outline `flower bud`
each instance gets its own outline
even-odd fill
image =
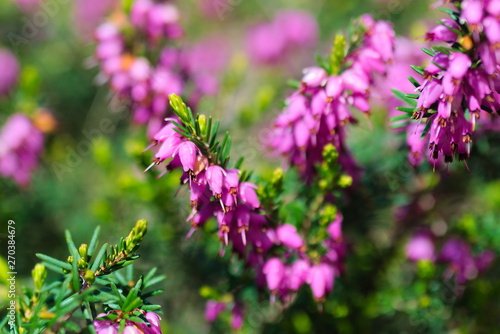
[[[42,264],[41,263],[37,263],[33,269],[32,272],[32,277],[34,284],[34,285],[36,291],[40,291],[43,285],[47,275],[46,267]]]
[[[81,244],[78,250],[80,257],[86,261],[88,261],[88,245],[86,244]]]

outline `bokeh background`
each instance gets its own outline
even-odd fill
[[[231,277],[230,255],[218,258],[219,244],[215,234],[198,233],[189,240],[184,239],[189,227],[184,218],[189,209],[186,188],[179,189],[179,174],[168,175],[156,181],[154,174],[141,172],[150,160],[150,153],[140,153],[148,143],[144,127],[132,125],[127,108],[116,104],[106,87],[97,85],[98,70],[90,59],[94,52],[93,30],[119,4],[111,0],[57,1],[49,20],[29,28],[44,2],[35,0],[0,0],[0,47],[12,50],[20,63],[21,73],[17,86],[11,94],[0,99],[0,124],[16,111],[35,117],[44,111],[50,125],[41,162],[28,186],[21,187],[9,179],[0,179],[1,247],[0,268],[5,266],[6,223],[10,219],[16,221],[18,285],[30,284],[30,271],[37,261],[34,253],[44,253],[63,260],[67,255],[63,230],[71,230],[76,243],[87,243],[96,225],[102,228],[102,242],[115,242],[127,233],[137,219],[149,220],[149,232],[141,247],[137,271],[145,271],[154,265],[167,276],[161,287],[167,291],[155,300],[163,306],[163,327],[168,334],[229,333],[228,314],[212,325],[204,321],[204,287],[222,288]],[[354,155],[365,170],[362,182],[350,192],[343,204],[345,236],[350,244],[346,272],[335,284],[334,291],[320,313],[307,290],[298,294],[296,303],[286,311],[271,305],[249,289],[244,333],[500,333],[500,289],[498,259],[485,273],[461,285],[443,276],[444,267],[411,263],[405,257],[404,246],[412,234],[423,226],[442,236],[446,234],[458,236],[469,242],[474,253],[488,249],[498,254],[500,250],[500,137],[493,131],[484,133],[474,145],[469,174],[462,164],[451,165],[449,173],[433,172],[428,166],[414,171],[407,162],[404,135],[392,131],[387,124],[387,109],[380,102],[368,123],[365,118],[350,129],[349,144]],[[328,53],[334,33],[342,31],[351,20],[364,13],[393,22],[397,33],[421,41],[426,29],[445,14],[430,9],[431,2],[422,0],[280,1],[250,0],[185,0],[175,3],[180,8],[185,35],[178,43],[189,46],[203,41],[223,46],[206,53],[205,57],[222,57],[222,65],[218,75],[220,90],[215,96],[202,98],[197,109],[222,120],[222,130],[230,129],[234,141],[232,154],[245,156],[246,168],[255,170],[255,175],[266,175],[281,163],[265,154],[265,130],[280,110],[283,99],[293,90],[286,84],[289,79],[300,79],[302,68],[315,64],[315,55]],[[313,45],[292,49],[276,63],[257,61],[245,43],[249,30],[257,24],[271,21],[278,12],[292,9],[307,12],[317,21],[319,36]],[[3,267],[0,274],[0,307],[6,304],[5,271]],[[101,122],[108,119],[112,125],[104,131]],[[306,208],[288,208],[301,214]],[[198,62],[208,61],[201,55]],[[291,187],[303,186],[292,182]]]

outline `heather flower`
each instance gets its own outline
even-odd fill
[[[102,68],[98,78],[99,83],[107,82],[119,98],[127,100],[131,105],[133,123],[148,125],[148,133],[154,134],[161,128],[168,109],[168,94],[184,94],[190,96],[190,105],[196,105],[201,97],[215,95],[219,89],[218,76],[228,62],[228,50],[226,41],[222,38],[214,36],[182,48],[170,46],[158,47],[166,42],[176,40],[183,34],[179,22],[179,12],[172,3],[160,3],[149,0],[135,0],[132,6],[129,18],[123,17],[103,23],[96,29],[95,36],[97,43],[95,58]],[[137,45],[142,43],[151,49],[157,49],[160,57],[156,58],[142,56],[143,51]],[[141,39],[144,35],[148,36],[147,40]]]
[[[277,240],[286,247],[294,249],[300,249],[304,244],[304,243],[300,235],[299,235],[295,226],[288,224],[281,224],[276,230]]]
[[[435,257],[434,250],[434,243],[430,234],[426,232],[421,232],[412,236],[412,237],[408,243],[405,250],[407,258],[412,261],[417,261],[424,260],[433,261]]]
[[[443,19],[439,25],[426,35],[429,40],[446,42],[450,45],[460,45],[451,51],[440,49],[432,51],[430,64],[422,69],[422,83],[418,88],[419,96],[413,117],[423,124],[418,127],[411,127],[408,133],[408,143],[411,149],[410,160],[412,165],[419,165],[425,155],[434,167],[443,162],[450,163],[457,157],[459,161],[465,161],[469,158],[475,129],[478,123],[487,127],[491,119],[488,114],[496,114],[499,105],[498,94],[498,65],[495,53],[497,49],[499,23],[498,18],[490,13],[490,9],[495,13],[495,6],[492,0],[487,7],[484,1],[463,1],[458,11],[460,15],[460,22],[450,19]],[[418,143],[418,136],[422,137],[422,144]]]
[[[368,103],[370,86],[373,82],[375,73],[381,73],[385,71],[386,65],[393,57],[393,48],[395,37],[390,24],[382,21],[376,22],[369,16],[364,16],[361,20],[361,24],[364,34],[360,37],[362,42],[357,49],[344,57],[345,47],[345,39],[338,37],[335,43],[336,52],[341,54],[340,59],[335,60],[337,68],[331,68],[329,74],[326,68],[318,67],[309,67],[304,70],[300,86],[286,101],[286,106],[275,122],[269,146],[275,152],[285,157],[288,163],[298,166],[305,178],[310,179],[314,174],[315,165],[323,160],[322,154],[324,147],[328,144],[334,144],[339,154],[339,161],[345,171],[352,176],[357,176],[360,172],[345,146],[346,124],[356,122],[350,108],[356,108],[368,116],[370,112],[370,107]]]
[[[91,35],[94,30],[99,24],[108,11],[112,8],[113,2],[112,0],[76,0],[74,3],[72,16],[73,16],[75,23],[77,27],[76,31],[83,36],[90,39]]]
[[[463,240],[458,238],[450,238],[443,245],[439,254],[438,259],[441,262],[448,263],[448,267],[447,274],[455,274],[459,283],[464,283],[468,280],[476,278],[479,273],[487,269],[493,261],[494,257],[493,253],[490,251],[485,251],[476,256],[472,254],[469,244]]]
[[[156,313],[152,312],[146,312],[144,315],[147,320],[150,324],[144,323],[139,323],[127,320],[124,328],[122,333],[131,334],[162,334],[159,321],[160,317]],[[98,334],[118,334],[120,326],[120,316],[114,320],[97,320],[97,319],[102,318],[108,315],[110,313],[102,313],[97,316],[97,318],[93,323],[93,324]]]
[[[316,42],[318,33],[318,27],[314,18],[309,13],[298,11],[287,10],[277,13],[272,22],[266,22],[260,23],[254,26],[248,31],[246,39],[246,46],[247,52],[255,63],[271,64],[280,62],[292,52],[300,49],[313,47]]]
[[[43,150],[44,140],[43,134],[39,129],[35,127],[31,120],[23,114],[13,114],[7,121],[0,131],[0,175],[13,179],[19,186],[27,186],[30,181],[31,175],[38,165],[41,154]]]
[[[205,315],[205,319],[209,322],[214,322],[218,317],[221,312],[225,310],[226,306],[226,304],[221,302],[218,302],[214,300],[209,300],[206,302]]]
[[[0,49],[0,63],[2,67],[2,71],[0,71],[0,97],[1,97],[9,93],[9,92],[17,82],[19,74],[20,69],[19,64],[15,56],[11,52],[6,49]]]
[[[332,266],[324,263],[318,265],[312,266],[309,271],[309,275],[307,281],[311,288],[314,297],[316,301],[324,301],[327,294],[331,291],[333,287],[335,274]]]
[[[238,330],[242,328],[243,324],[243,314],[242,307],[239,303],[235,303],[233,307],[232,312],[231,325],[232,329]]]

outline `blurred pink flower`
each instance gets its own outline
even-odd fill
[[[429,232],[420,232],[412,236],[412,237],[408,243],[405,250],[407,258],[412,261],[417,261],[424,260],[433,261],[435,257],[434,250],[434,243],[431,236]]]
[[[5,49],[0,49],[0,65],[2,69],[0,71],[0,97],[7,94],[13,87],[17,83],[19,75],[20,67],[18,62],[16,58],[9,50]]]
[[[26,186],[29,184],[32,172],[38,165],[40,156],[43,150],[44,137],[41,131],[35,127],[29,118],[22,114],[13,114],[7,121],[0,132],[0,175],[5,177],[12,178],[15,182],[21,186]]]
[[[257,63],[267,64],[271,64],[279,62],[295,51],[306,48],[311,48],[316,44],[318,36],[318,27],[315,19],[310,13],[294,10],[285,10],[276,14],[271,22],[263,22],[255,25],[248,30],[246,38],[246,50],[252,60]]]

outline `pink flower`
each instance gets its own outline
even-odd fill
[[[409,260],[413,261],[417,261],[424,260],[433,261],[435,257],[434,250],[434,243],[429,233],[422,232],[417,234],[413,235],[406,247],[406,255]]]
[[[13,114],[7,121],[0,131],[0,175],[13,179],[19,186],[27,186],[30,182],[31,175],[38,165],[39,159],[43,150],[44,140],[43,134],[39,129],[35,127],[31,120],[23,114]]]
[[[294,249],[300,249],[304,244],[304,243],[300,235],[299,235],[295,226],[288,224],[281,224],[276,230],[277,238],[282,245]]]
[[[265,275],[268,288],[272,291],[277,291],[281,284],[285,275],[285,266],[282,261],[278,258],[274,257],[267,260],[263,268],[263,272]]]
[[[218,302],[214,300],[208,300],[206,304],[205,313],[205,319],[210,322],[214,322],[218,317],[221,312],[226,308],[226,304],[221,302]]]
[[[0,97],[10,92],[13,87],[17,82],[19,74],[20,67],[18,62],[15,56],[11,52],[6,49],[0,49],[0,62],[2,69],[0,72]]]
[[[243,316],[242,307],[239,303],[235,303],[232,310],[231,327],[233,329],[238,330],[242,328],[243,324]]]

